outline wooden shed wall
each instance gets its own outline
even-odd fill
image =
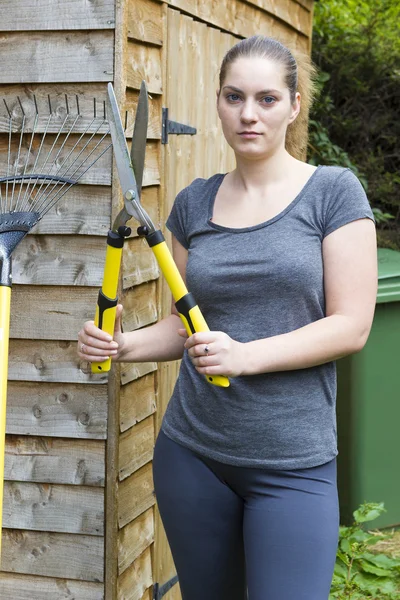
[[[102,274],[107,229],[121,205],[119,186],[107,157],[86,184],[77,186],[19,247],[15,255],[11,329],[2,571],[0,575],[0,597],[5,600],[101,600],[151,600],[153,583],[164,584],[176,573],[155,505],[151,472],[153,444],[177,373],[177,363],[118,364],[109,377],[90,374],[89,364],[80,363],[76,356],[76,335],[85,320],[92,318]],[[141,80],[146,79],[150,95],[150,118],[142,202],[152,218],[163,227],[176,193],[194,178],[230,168],[234,164],[218,127],[215,108],[218,66],[224,52],[238,39],[258,32],[276,36],[306,51],[310,46],[313,0],[97,0],[89,3],[85,0],[18,0],[2,0],[0,95],[32,103],[32,94],[40,98],[50,93],[62,104],[64,95],[79,95],[81,108],[94,96],[101,102],[105,97],[107,81],[113,81],[120,107],[134,112]],[[125,329],[134,329],[148,325],[170,312],[170,294],[146,243],[133,233],[124,250],[121,284]],[[197,127],[197,136],[170,136],[168,146],[161,145],[161,107],[169,106],[170,118]],[[163,597],[167,600],[180,599],[178,584]],[[4,167],[4,141],[0,137],[0,170]]]

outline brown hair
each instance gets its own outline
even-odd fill
[[[240,41],[227,51],[221,64],[219,76],[220,90],[226,77],[230,65],[237,59],[256,57],[265,58],[281,64],[285,70],[285,82],[289,91],[291,103],[295,101],[296,91],[301,94],[301,110],[294,122],[289,125],[287,129],[285,145],[288,152],[296,158],[305,160],[308,138],[308,121],[309,111],[315,95],[315,81],[316,69],[308,55],[293,51],[276,39],[260,35],[256,35]]]

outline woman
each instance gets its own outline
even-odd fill
[[[119,361],[159,361],[183,358],[180,373],[156,443],[153,468],[157,500],[178,573],[184,600],[322,600],[328,599],[338,540],[338,507],[336,482],[335,359],[361,350],[367,340],[373,317],[377,284],[375,231],[372,212],[360,183],[348,169],[322,166],[317,168],[295,159],[285,148],[302,104],[298,90],[308,82],[298,82],[297,63],[288,49],[275,40],[256,35],[235,45],[226,55],[221,67],[217,107],[225,137],[236,155],[236,168],[230,173],[197,180],[178,194],[166,226],[173,232],[174,259],[212,330],[187,337],[174,307],[171,315],[157,324],[138,331],[120,333],[120,306],[114,341],[88,321],[79,335],[79,357],[93,361],[110,356]],[[210,385],[204,375],[224,374],[232,378],[229,389]]]

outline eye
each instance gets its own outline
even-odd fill
[[[276,98],[271,96],[267,96],[262,99],[262,100],[264,104],[273,104],[276,100]]]
[[[240,96],[237,94],[233,93],[226,95],[227,100],[231,102],[236,102],[240,100]]]

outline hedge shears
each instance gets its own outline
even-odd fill
[[[148,96],[144,80],[141,85],[133,132],[131,153],[129,153],[118,107],[112,84],[108,83],[108,96],[107,100],[108,118],[115,159],[125,205],[116,217],[107,237],[107,248],[102,287],[99,292],[95,320],[97,326],[113,336],[116,315],[118,282],[123,248],[125,239],[131,234],[131,230],[126,224],[132,218],[139,222],[138,235],[145,238],[154,255],[171,291],[178,312],[189,336],[196,332],[209,331],[207,324],[192,294],[188,291],[170,252],[161,231],[156,228],[140,201],[144,167],[148,119]],[[206,375],[207,382],[222,387],[229,387],[229,378],[219,375]],[[92,363],[92,372],[105,372],[111,369],[111,357],[105,361]]]

